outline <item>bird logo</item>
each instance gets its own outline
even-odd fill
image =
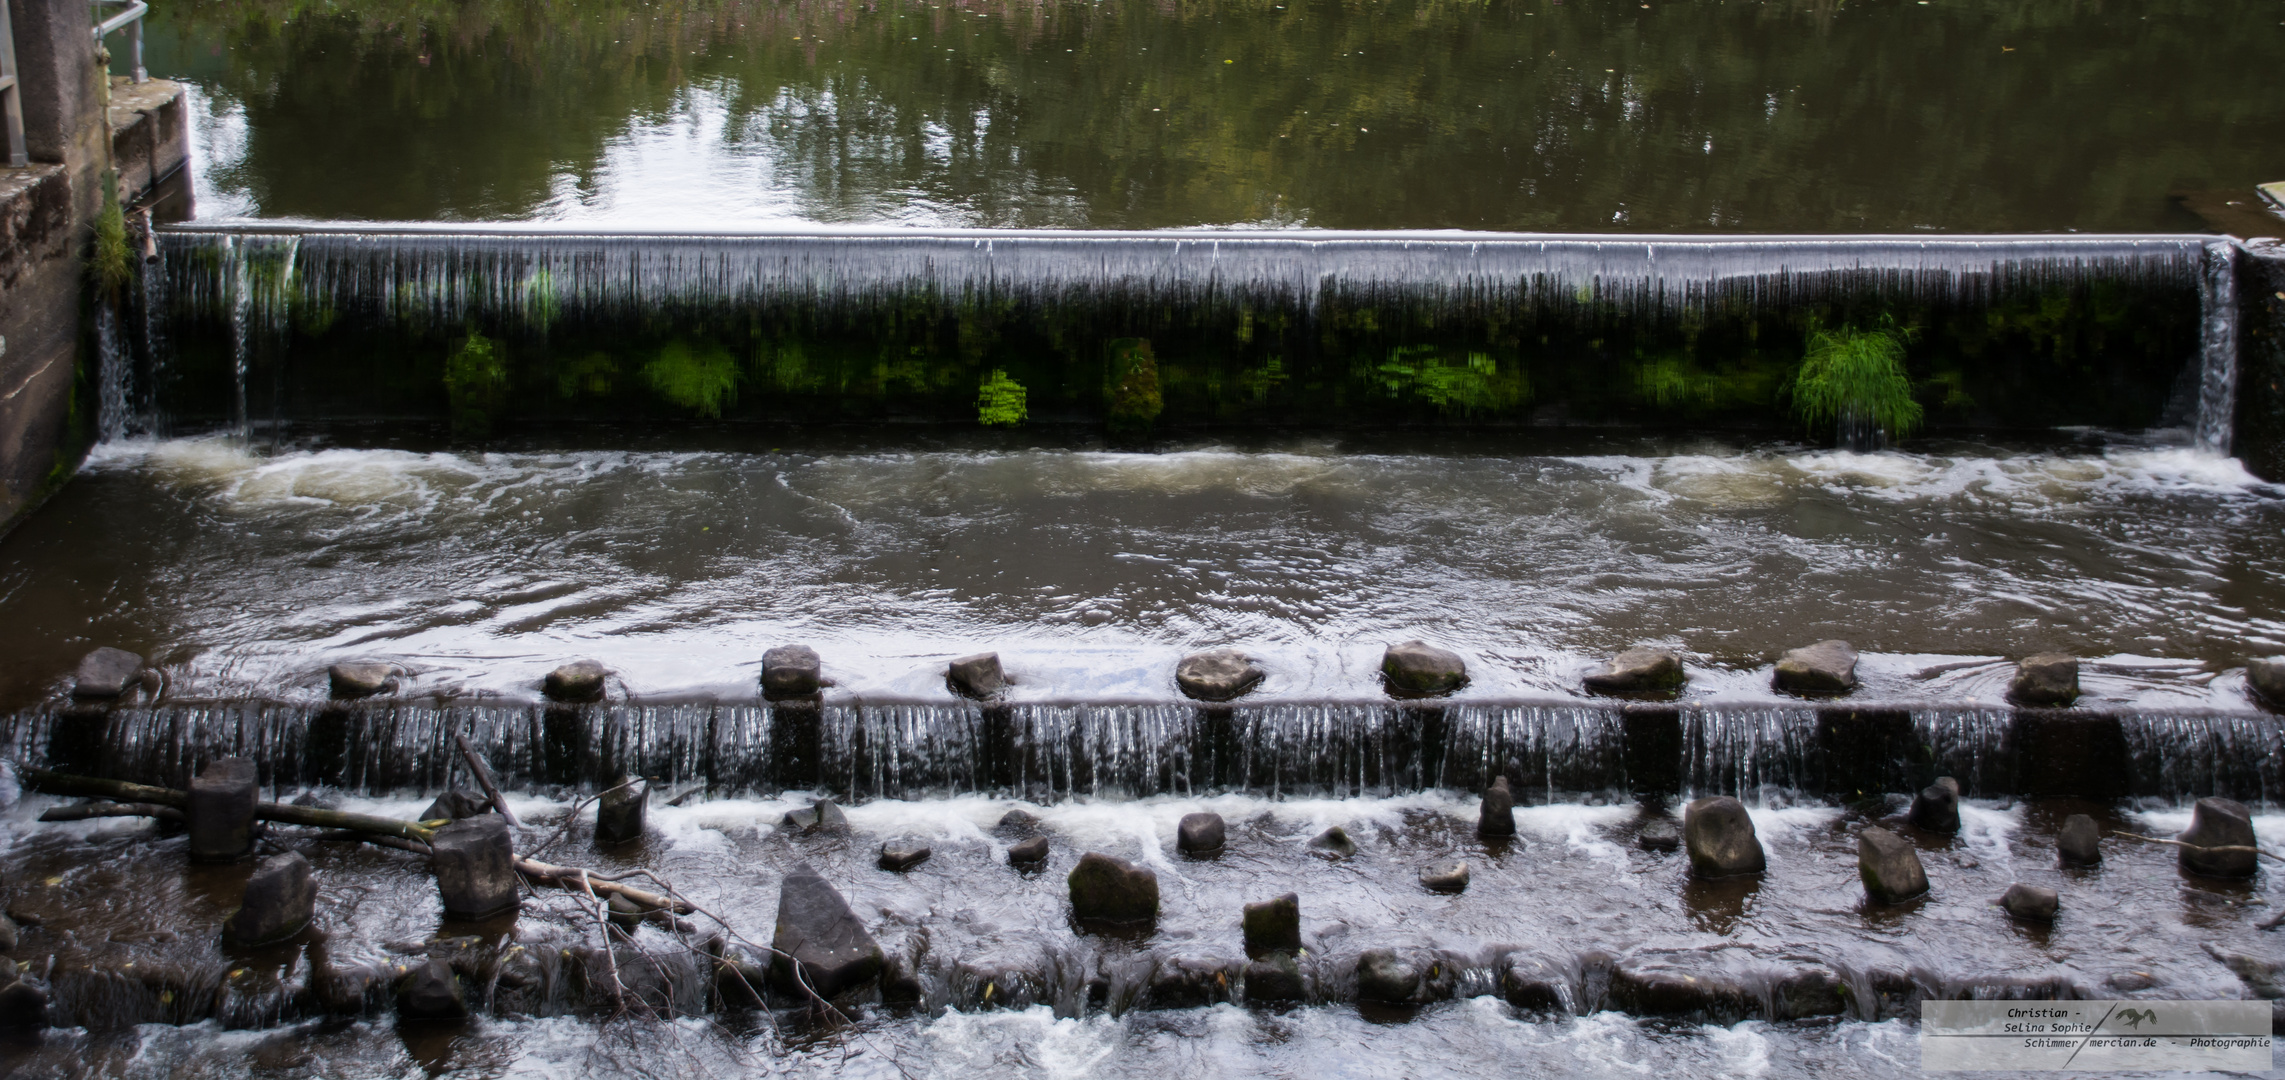
[[[2130,1027],[2138,1030],[2140,1025],[2145,1022],[2155,1022],[2157,1018],[2154,1010],[2146,1009],[2138,1010],[2130,1008],[2117,1013],[2116,1019]]]

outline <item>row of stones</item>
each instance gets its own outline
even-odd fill
[[[1445,696],[1468,684],[1467,665],[1459,654],[1415,640],[1387,647],[1380,669],[1388,694],[1412,700]],[[1785,652],[1776,665],[1771,683],[1778,690],[1806,696],[1840,696],[1856,690],[1858,653],[1847,640],[1827,640]],[[1216,703],[1237,700],[1260,686],[1268,674],[1252,657],[1232,647],[1187,654],[1175,666],[1175,682],[1187,698]],[[1672,694],[1687,685],[1683,657],[1670,650],[1644,647],[1625,650],[1582,681],[1587,691],[1612,695]],[[2047,652],[2020,660],[2008,694],[2013,702],[2031,706],[2070,706],[2080,695],[2078,658]],[[73,694],[84,699],[112,699],[153,681],[142,656],[106,646],[87,654],[77,670]],[[789,645],[766,651],[760,680],[765,696],[775,701],[816,696],[827,684],[818,652],[806,646]],[[562,665],[545,675],[540,688],[547,699],[565,703],[589,703],[603,698],[608,671],[600,662],[584,659]],[[996,652],[951,660],[945,671],[949,688],[977,701],[998,698],[1011,683]],[[403,669],[384,662],[334,664],[328,671],[330,694],[344,700],[392,692]],[[2285,708],[2285,658],[2250,661],[2247,676],[2254,694],[2276,708]]]

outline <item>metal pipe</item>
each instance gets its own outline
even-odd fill
[[[150,11],[144,0],[133,0],[124,11],[100,23],[93,32],[98,43],[109,34],[124,29],[128,31],[132,65],[132,82],[138,84],[149,81],[143,58],[143,45],[142,20]]]

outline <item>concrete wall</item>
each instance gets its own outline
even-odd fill
[[[2233,449],[2252,473],[2272,482],[2285,483],[2285,242],[2252,241],[2239,261],[2238,294],[2240,300],[2238,414]]]

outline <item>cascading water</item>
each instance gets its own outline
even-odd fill
[[[2239,366],[2237,332],[2239,317],[2236,284],[2238,251],[2235,241],[2221,240],[2207,244],[2204,269],[2200,282],[2200,380],[2195,437],[2198,448],[2221,456],[2231,452],[2236,421],[2237,383]]]

